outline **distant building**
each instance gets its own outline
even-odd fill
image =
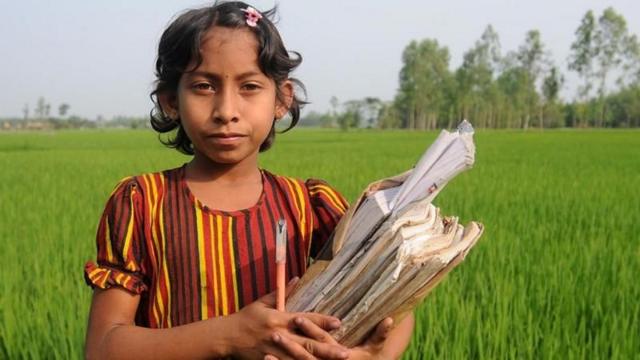
[[[24,127],[28,130],[47,130],[51,128],[51,125],[47,122],[40,121],[36,121],[34,122],[30,122]]]

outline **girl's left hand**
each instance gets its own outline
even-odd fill
[[[385,343],[393,327],[393,319],[389,317],[380,322],[368,338],[364,343],[349,350],[349,360],[363,360],[367,359],[376,360],[378,359],[383,360],[387,360],[391,358],[390,355],[385,352]]]
[[[321,344],[328,344],[337,346],[341,346],[326,330],[322,328],[312,321],[302,316],[298,316],[293,319],[293,327],[298,329],[305,336],[314,340]],[[292,354],[295,353],[295,342],[285,336],[282,336],[277,343],[285,350]],[[306,349],[309,354],[309,359],[316,359],[317,353],[316,349],[306,347]],[[267,355],[263,360],[283,360],[271,355]],[[343,355],[338,358],[347,359],[348,357],[348,352],[345,351]],[[306,342],[308,347],[314,343]]]
[[[389,355],[385,353],[385,343],[393,326],[393,318],[387,318],[380,322],[365,342],[359,346],[349,349],[348,356],[348,360],[390,360]],[[338,344],[335,339],[322,329],[310,321],[303,318],[296,318],[295,323],[298,329],[302,331],[307,336],[319,342],[323,343]],[[268,357],[264,360],[275,360],[275,357]]]
[[[380,322],[368,338],[360,345],[348,350],[348,360],[382,360],[399,359],[409,343],[414,326],[414,317],[411,311],[407,316],[394,327],[394,323],[392,318],[386,318]],[[296,320],[296,327],[300,330],[307,336],[321,343],[337,344],[335,339],[315,324],[305,318],[302,323]],[[277,360],[277,358],[272,356],[267,356],[264,360]]]

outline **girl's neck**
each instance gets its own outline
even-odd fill
[[[235,211],[250,208],[258,203],[263,191],[262,175],[257,165],[257,155],[253,158],[247,158],[237,164],[222,164],[213,162],[205,156],[196,154],[191,162],[187,164],[184,175],[186,184],[193,196],[207,208],[225,211]]]
[[[257,156],[253,159],[246,159],[240,163],[232,164],[224,164],[213,162],[205,156],[196,153],[193,159],[187,164],[185,176],[188,180],[196,182],[214,182],[220,184],[235,184],[252,183],[261,182],[261,174],[258,165]]]

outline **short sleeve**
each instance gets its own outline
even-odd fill
[[[141,217],[144,211],[143,200],[138,187],[134,178],[126,178],[117,185],[108,200],[98,226],[96,239],[97,253],[97,258],[95,262],[90,261],[86,263],[84,271],[85,280],[89,286],[105,289],[115,286],[121,287],[135,294],[140,294],[148,289],[143,268],[144,243]]]
[[[309,193],[313,216],[313,231],[310,252],[311,258],[315,257],[325,244],[330,237],[337,224],[348,208],[348,204],[345,198],[335,189],[323,180],[313,179],[309,179],[305,183]]]

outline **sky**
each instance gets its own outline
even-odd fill
[[[563,93],[565,98],[571,99],[578,80],[567,71],[566,62],[574,32],[584,14],[591,8],[598,17],[608,5],[625,17],[630,31],[640,36],[640,0],[544,0],[530,1],[502,0],[460,1],[456,0],[368,1],[327,0],[319,1],[281,0],[259,0],[251,3],[260,11],[278,5],[279,13],[277,25],[288,49],[300,52],[304,61],[293,75],[306,85],[310,103],[304,111],[324,111],[329,109],[329,100],[333,95],[342,101],[372,96],[391,101],[397,91],[402,50],[412,40],[433,38],[450,49],[452,70],[461,64],[463,53],[471,48],[487,25],[491,23],[499,35],[503,53],[517,49],[529,29],[539,29],[543,41],[567,79]],[[0,117],[22,117],[22,110],[27,104],[32,112],[39,97],[45,97],[55,115],[61,102],[70,104],[69,113],[89,118],[121,116],[146,116],[152,106],[149,96],[154,80],[153,69],[158,41],[165,27],[182,10],[207,4],[201,1],[125,0],[96,1],[78,0],[51,1],[39,0],[22,0],[0,3]]]

